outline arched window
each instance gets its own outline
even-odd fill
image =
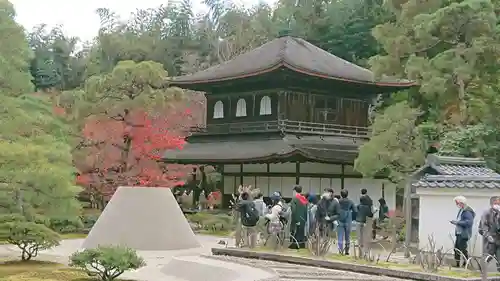
[[[213,119],[220,119],[224,118],[224,109],[223,102],[221,101],[217,101],[214,106]]]
[[[260,102],[260,115],[270,115],[272,114],[271,105],[271,100],[269,96],[263,96]]]
[[[237,103],[236,113],[236,117],[242,117],[247,116],[246,103],[247,102],[243,99],[239,99]]]

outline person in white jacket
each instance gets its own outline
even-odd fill
[[[284,227],[283,223],[281,219],[284,207],[284,203],[282,202],[280,194],[276,192],[269,198],[272,200],[273,204],[269,213],[265,215],[265,218],[268,219],[268,230],[269,234],[275,235],[279,235],[283,229]]]
[[[262,193],[258,193],[254,200],[254,202],[255,206],[259,213],[260,218],[261,217],[264,216],[267,212],[268,207],[267,206],[263,200],[263,195]]]

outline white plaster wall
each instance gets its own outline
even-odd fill
[[[378,207],[378,201],[382,196],[382,186],[384,189],[384,197],[388,206],[390,210],[394,210],[396,207],[396,186],[386,180],[378,179],[349,178],[344,180],[344,187],[348,190],[350,198],[357,204],[359,203],[359,199],[361,194],[361,189],[366,188],[369,196],[371,197],[377,207]],[[340,192],[340,188],[335,188],[335,193]]]
[[[396,205],[396,186],[384,180],[353,178],[346,178],[344,181],[344,186],[349,192],[349,196],[355,203],[359,203],[359,197],[362,188],[366,188],[369,194],[375,202],[382,196],[382,187],[384,187],[385,198],[390,209],[393,210]],[[262,193],[267,196],[276,191],[280,191],[284,197],[291,197],[293,193],[293,187],[295,184],[295,177],[243,177],[244,184],[256,186],[260,188]],[[313,193],[319,196],[324,189],[332,187],[338,195],[341,189],[341,178],[335,178],[302,177],[299,184],[303,187],[305,193]],[[342,170],[341,165],[314,163],[301,163],[300,169],[302,173],[319,174],[341,174]],[[279,163],[275,164],[270,164],[270,172],[281,173],[295,173],[295,163]],[[231,176],[224,176],[224,193],[234,193],[235,186],[239,184],[239,177]],[[244,172],[265,173],[267,170],[267,164],[246,164],[242,167]],[[240,173],[240,165],[224,165],[224,172],[231,173]],[[344,165],[344,172],[346,176],[353,175],[360,175],[349,165]]]
[[[482,238],[477,232],[477,227],[480,221],[481,216],[489,207],[489,203],[490,197],[495,195],[489,190],[466,190],[462,192],[456,192],[459,190],[433,189],[418,189],[417,192],[420,201],[419,216],[419,248],[429,248],[429,236],[433,237],[439,250],[442,246],[445,251],[453,250],[455,226],[449,222],[457,218],[458,209],[452,199],[456,196],[461,195],[467,197],[467,204],[475,210],[476,214],[473,231],[473,235],[469,243],[469,251],[475,255],[480,255],[482,247]]]

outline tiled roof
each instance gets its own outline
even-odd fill
[[[474,165],[470,166],[466,165],[457,165],[443,164],[441,165],[436,165],[435,169],[436,169],[439,174],[444,175],[453,175],[476,176],[497,176],[498,174],[494,171],[486,166],[478,165]]]
[[[372,84],[401,89],[408,88],[415,85],[413,81],[384,78],[386,79],[377,80],[374,74],[369,70],[356,65],[333,55],[321,49],[302,39],[289,36],[283,36],[275,39],[259,47],[249,51],[219,65],[188,75],[173,78],[172,85],[183,87],[189,87],[189,85],[210,83],[220,81],[224,81],[253,76],[263,72],[267,72],[282,67],[302,72],[309,73],[313,76],[337,80],[348,81],[352,83],[365,84]]]
[[[457,188],[500,189],[500,175],[493,170],[487,167],[485,161],[481,159],[473,158],[445,157],[441,156],[431,155],[428,156],[426,165],[420,169],[420,178],[415,180],[411,185],[416,188]]]

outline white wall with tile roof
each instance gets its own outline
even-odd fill
[[[420,201],[418,239],[419,237],[419,248],[429,248],[429,237],[433,237],[436,243],[438,249],[443,247],[444,251],[452,251],[454,244],[454,236],[455,226],[450,223],[451,220],[455,220],[459,211],[453,200],[455,196],[461,195],[467,197],[467,203],[476,213],[473,230],[473,234],[469,244],[469,251],[475,255],[480,255],[482,247],[482,238],[477,232],[477,227],[482,215],[489,207],[489,202],[491,197],[498,194],[500,190],[482,189],[470,189],[434,188],[420,188],[416,190]]]

